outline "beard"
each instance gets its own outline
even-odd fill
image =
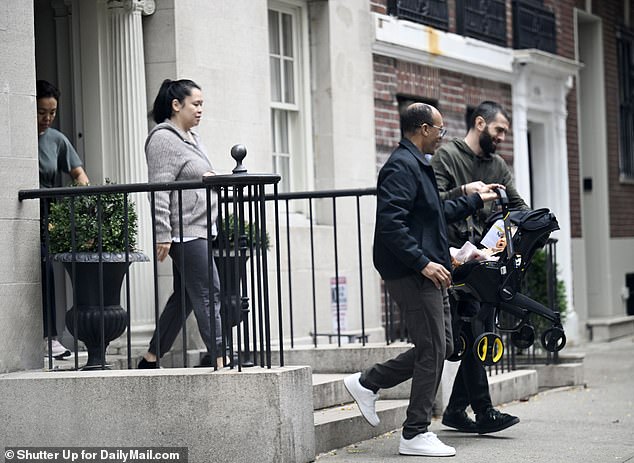
[[[492,137],[487,130],[481,133],[479,139],[479,144],[484,154],[491,154],[495,153],[496,148],[496,144],[494,142]]]

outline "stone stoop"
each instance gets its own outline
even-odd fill
[[[0,408],[3,418],[0,422],[0,447],[19,444],[28,447],[67,447],[98,443],[100,447],[132,447],[140,445],[151,447],[188,447],[188,461],[192,463],[206,463],[211,460],[226,463],[256,462],[261,463],[295,462],[306,463],[315,460],[311,370],[307,367],[278,367],[269,369],[257,368],[245,369],[240,373],[226,369],[215,373],[206,368],[168,368],[157,370],[66,371],[55,372],[31,371],[0,374]],[[55,423],[63,432],[51,432],[51,423]]]
[[[316,410],[314,414],[315,428],[315,448],[316,454],[324,453],[337,448],[341,448],[351,444],[375,437],[401,427],[403,422],[408,404],[408,400],[378,400],[377,405],[377,413],[380,419],[378,427],[371,427],[361,415],[356,405],[350,403],[320,410]]]
[[[371,427],[362,416],[343,384],[343,380],[349,373],[314,374],[313,373],[313,393],[315,433],[315,446],[317,454],[323,453],[374,437],[400,428],[405,418],[410,390],[411,380],[394,388],[380,391],[380,398],[377,402],[377,413],[381,421],[377,427]],[[538,393],[538,379],[536,370],[521,370],[494,375],[489,377],[492,402],[496,405],[526,398]],[[447,367],[434,406],[434,415],[440,415],[444,409],[450,393],[457,365],[453,363],[454,367]]]
[[[589,340],[595,342],[609,341],[634,334],[634,315],[628,315],[630,316],[608,317],[602,318],[588,319],[586,323]]]
[[[381,391],[381,399],[377,403],[377,412],[381,421],[377,427],[370,426],[361,415],[358,408],[345,388],[342,380],[350,373],[330,374],[313,374],[313,394],[316,453],[322,453],[373,437],[401,428],[408,402],[410,380],[388,391]]]
[[[127,355],[119,353],[112,353],[108,350],[106,356],[106,364],[109,370],[127,370],[128,366]],[[183,368],[183,363],[182,352],[168,352],[161,360],[161,368]],[[74,353],[69,357],[59,360],[53,358],[53,370],[58,371],[70,371],[74,370],[75,364],[75,355]],[[188,366],[192,367],[198,364],[205,352],[200,350],[188,350],[187,355]],[[86,364],[88,356],[86,351],[79,350],[78,355],[78,364],[80,369]],[[136,353],[132,356],[132,369],[136,369],[144,351]],[[49,370],[48,356],[43,357],[43,370]]]

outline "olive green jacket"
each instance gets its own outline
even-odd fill
[[[463,195],[461,186],[479,180],[487,184],[492,183],[499,183],[505,186],[511,209],[530,209],[516,190],[511,172],[505,161],[498,155],[485,154],[484,156],[478,156],[471,150],[463,139],[455,138],[437,149],[431,161],[436,177],[441,199],[454,199]],[[482,236],[487,230],[487,218],[496,211],[495,206],[496,202],[491,202],[467,219],[448,224],[448,236],[449,246],[460,247],[470,238],[470,226],[473,226],[475,244],[479,244]]]

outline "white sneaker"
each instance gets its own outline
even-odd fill
[[[361,373],[359,372],[344,378],[344,385],[357,404],[362,415],[370,425],[375,427],[379,424],[380,420],[376,412],[375,404],[379,397],[378,393],[375,393],[361,385],[360,380]]]
[[[405,439],[401,435],[399,447],[399,453],[403,455],[430,456],[455,456],[456,452],[455,448],[444,444],[437,437],[435,433],[431,432],[428,432],[416,435],[413,439]]]
[[[62,359],[71,356],[71,351],[65,347],[57,340],[53,339],[51,343],[51,348],[52,356],[56,359]],[[48,356],[48,343],[49,342],[45,341],[45,355]]]

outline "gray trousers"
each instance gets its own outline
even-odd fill
[[[473,301],[456,301],[450,297],[450,304],[452,308],[452,316],[456,317],[453,324],[454,332],[458,336],[461,331],[465,334],[466,342],[466,352],[460,363],[447,407],[451,411],[463,411],[470,405],[476,416],[493,407],[490,394],[487,373],[485,367],[473,354],[473,345],[476,338],[486,331],[494,331],[495,305]],[[460,320],[459,316],[460,312],[458,305],[467,305],[474,308],[472,310],[477,314],[466,320]]]
[[[403,437],[409,439],[427,431],[431,421],[433,404],[440,381],[445,358],[450,355],[453,349],[450,308],[446,290],[438,290],[431,281],[421,275],[413,275],[401,279],[385,281],[388,292],[398,305],[404,315],[407,330],[414,347],[394,358],[383,363],[373,365],[362,373],[360,381],[364,386],[374,390],[393,387],[411,378],[412,382],[408,409],[403,429]]]
[[[193,310],[201,337],[210,353],[215,344],[216,356],[221,356],[222,328],[220,313],[220,286],[218,272],[214,260],[208,263],[207,239],[197,239],[182,243],[172,242],[169,253],[172,260],[173,276],[173,292],[167,302],[158,322],[158,332],[160,332],[160,353],[161,357],[170,350],[184,322],[183,313],[181,306],[182,296],[182,285],[184,282],[185,298],[185,320]],[[213,290],[211,291],[215,318],[215,333],[212,333],[212,327],[210,317],[210,302],[209,271],[213,277]],[[156,329],[150,343],[149,352],[157,355],[157,331]],[[184,256],[184,265],[181,269],[181,256]]]

